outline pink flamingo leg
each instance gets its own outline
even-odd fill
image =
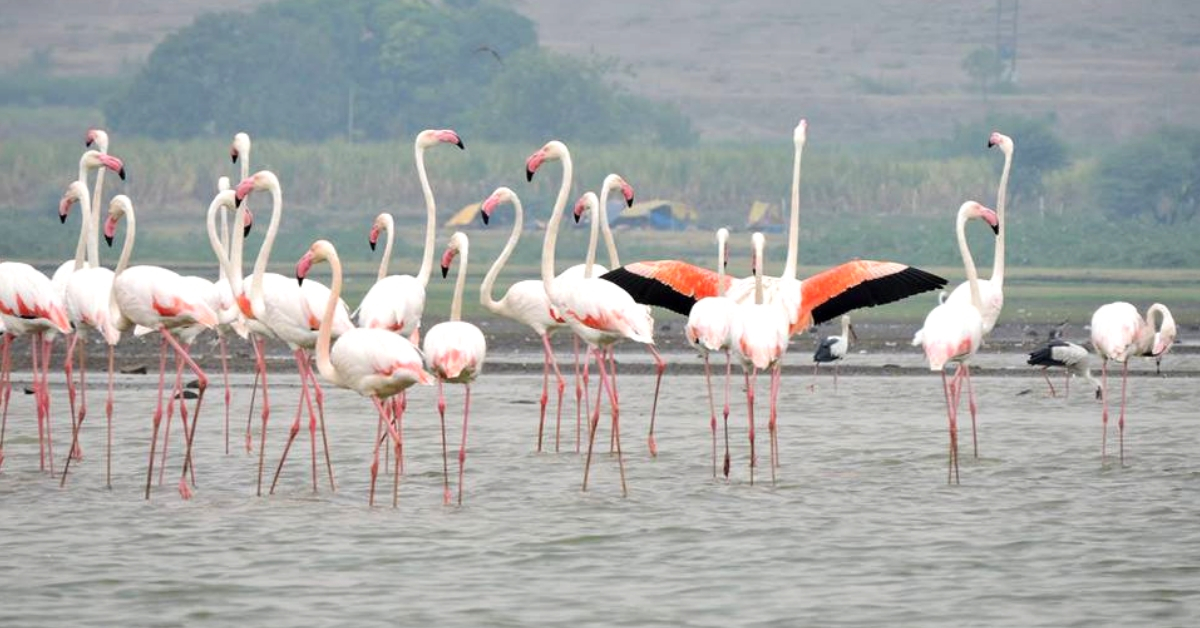
[[[615,451],[617,456],[623,496],[627,496],[627,487],[620,444],[619,431],[619,403],[615,388],[614,383],[605,370],[604,361],[604,349],[597,348],[595,352],[598,368],[600,372],[600,387],[607,392],[612,409],[613,428],[615,444]],[[592,439],[589,443],[589,463],[594,439],[594,434],[598,427],[600,403],[597,403],[592,429],[593,433]],[[584,491],[586,486],[588,467],[585,466]],[[611,347],[609,351],[611,356]]]
[[[31,339],[31,365],[37,420],[39,443],[39,470],[44,471],[46,467],[45,460],[45,430],[42,401],[39,389],[40,381],[38,374],[38,367],[40,351],[36,340]]]
[[[259,370],[263,394],[263,406],[261,415],[260,450],[259,454],[258,477],[256,495],[261,497],[261,491],[265,450],[265,442],[270,414],[267,387],[267,375],[265,357],[265,339],[259,337],[255,341],[256,362]]]
[[[50,468],[50,476],[54,475],[52,440],[52,433],[49,388],[48,379],[51,360],[52,341],[45,339],[44,332],[38,332],[37,339],[42,348],[42,381],[40,389],[42,394],[46,425],[46,436],[48,461]]]
[[[300,429],[300,423],[305,403],[309,399],[308,392],[308,379],[306,375],[301,349],[296,349],[294,354],[299,372],[301,384],[301,391],[293,423],[290,428],[288,438],[286,442],[270,486],[269,493],[273,495],[281,470],[292,445]],[[312,467],[313,493],[317,492],[315,444],[315,435],[312,441],[313,450]]]
[[[449,505],[451,498],[451,493],[449,488],[448,471],[448,462],[445,427],[445,415],[446,403],[442,381],[439,377],[438,382],[438,395],[437,408],[439,413],[441,430],[441,439],[443,454],[444,492],[444,505]]]
[[[1128,359],[1123,363],[1122,376],[1122,383],[1121,404],[1120,413],[1118,421],[1119,435],[1119,460],[1121,465],[1124,466],[1123,447],[1123,438],[1125,422],[1126,396],[1128,365]]]
[[[182,376],[183,364],[176,354],[175,359],[176,373],[175,383],[171,393],[168,398],[166,414],[166,423],[164,432],[161,458],[159,462],[160,468],[158,483],[161,486],[164,480],[164,470],[166,466],[169,447],[171,427],[174,416],[174,405],[177,398],[180,402],[181,408],[183,404],[182,393]],[[185,423],[184,432],[186,438],[186,419],[184,419]]]
[[[368,502],[369,506],[373,506],[375,490],[379,466],[379,456],[380,448],[383,439],[375,439],[373,459],[370,469],[371,478]],[[388,423],[381,407],[376,407],[380,412],[379,420],[381,424]]]
[[[379,415],[380,424],[386,427],[393,441],[395,447],[399,449],[400,437],[392,422],[388,417],[382,401],[377,397],[371,397],[372,401]],[[372,478],[368,504],[373,506],[373,500],[378,469],[379,450],[383,439],[376,439],[374,456],[371,468]],[[399,465],[396,465],[396,471],[394,476],[393,495],[393,508],[397,507],[398,501]]]
[[[537,439],[537,446],[536,451],[541,454],[543,443],[544,424],[549,396],[550,351],[547,337],[543,334],[542,338],[544,342],[543,377],[543,387],[539,402],[540,406]]]
[[[581,447],[581,419],[585,396],[584,392],[583,381],[581,375],[579,355],[579,340],[578,336],[573,336],[574,358],[575,392],[576,402],[576,430],[575,453],[579,455]],[[590,418],[590,411],[588,415]]]
[[[403,391],[391,399],[392,413],[398,435],[397,457],[398,473],[404,473],[403,442],[403,434],[402,419],[406,404],[404,397],[405,393]]]
[[[550,363],[556,378],[556,392],[557,390],[556,411],[555,444],[555,454],[560,452],[561,432],[562,404],[566,384],[556,360],[547,335],[546,338],[546,343],[549,353]]]
[[[948,483],[958,483],[957,431],[956,416],[956,409],[957,401],[952,402],[952,398],[956,396],[954,383],[948,381],[943,368],[942,373],[943,386],[947,409],[949,437],[949,450]]]
[[[336,492],[336,488],[327,433],[324,418],[324,393],[313,370],[307,351],[304,351],[305,366],[313,392],[317,408],[318,419],[321,431],[322,443],[331,492]],[[312,409],[310,404],[309,409],[311,415]]]
[[[2,346],[0,361],[0,466],[4,460],[3,448],[6,432],[8,408],[11,391],[11,360],[10,349],[13,337],[9,334],[3,333],[0,342]]]
[[[458,490],[457,501],[459,506],[462,506],[463,496],[463,472],[466,455],[466,444],[471,394],[470,382],[464,384],[465,390],[464,409],[462,430],[460,446],[458,457],[459,466],[458,479]]]
[[[966,382],[968,394],[968,406],[972,421],[973,458],[978,458],[977,433],[977,423],[976,419],[977,411],[977,407],[973,393],[972,384],[970,374],[969,365],[965,361],[961,365]]]
[[[252,453],[252,434],[251,425],[254,408],[261,372],[265,369],[259,349],[256,336],[251,336],[250,342],[255,354],[255,370],[254,379],[252,385],[252,394],[247,415],[247,419],[245,433],[245,450],[247,454]]]
[[[600,400],[604,387],[602,383],[598,390],[598,395],[594,410],[589,414],[589,440],[587,452],[585,459],[585,468],[582,486],[582,490],[586,492],[589,478],[591,460],[594,447],[595,435],[598,429],[599,416],[601,407]],[[603,352],[598,348],[594,350],[594,357],[599,361],[603,360]],[[588,362],[591,360],[585,356],[584,365],[584,372],[585,390],[587,377],[586,375]]]
[[[769,429],[771,462],[772,484],[776,484],[776,469],[779,465],[778,459],[777,420],[777,402],[781,379],[781,364],[777,363],[771,370],[769,394]]]
[[[146,485],[145,492],[145,499],[149,500],[151,486],[153,475],[153,468],[159,428],[163,415],[163,389],[165,385],[166,361],[166,342],[165,339],[161,341],[160,356],[160,376],[157,394],[158,398],[156,409],[153,416],[152,425],[153,426]]]
[[[192,414],[192,424],[186,435],[186,441],[184,461],[179,484],[180,497],[186,500],[192,498],[192,492],[187,483],[188,472],[194,467],[192,452],[195,432],[198,422],[204,396],[208,383],[207,375],[191,357],[187,347],[183,346],[169,333],[163,328],[161,332],[168,343],[172,345],[180,359],[186,364],[198,381],[197,398]]]
[[[725,478],[728,478],[731,470],[731,459],[729,446],[728,427],[728,419],[730,412],[730,403],[731,369],[732,367],[730,350],[725,350],[726,362],[723,408],[723,426],[725,446],[725,453],[723,465],[723,473]]]
[[[750,445],[750,484],[754,485],[754,469],[756,465],[755,440],[754,415],[754,406],[755,390],[757,371],[757,367],[755,367],[745,370],[745,382],[747,398],[748,414],[748,434]]]
[[[224,411],[225,415],[224,420],[225,455],[229,455],[230,431],[229,433],[231,399],[232,395],[229,377],[227,350],[226,338],[222,335],[218,337],[224,387]]]
[[[80,348],[80,402],[78,420],[72,420],[72,440],[68,455],[64,464],[64,469],[60,481],[60,488],[64,487],[72,460],[82,460],[82,451],[79,445],[78,436],[86,415],[86,399],[83,393],[86,386],[85,371],[85,348]],[[73,336],[68,349],[68,353],[65,363],[70,365],[75,342],[80,335],[77,331]],[[67,375],[67,382],[71,380],[69,369]]]
[[[76,429],[77,417],[77,387],[74,380],[74,366],[75,352],[79,339],[80,333],[77,331],[70,334],[67,343],[67,351],[63,366],[65,379],[67,385],[69,409],[71,418],[72,432],[74,433]],[[68,460],[74,453],[74,443],[68,453]]]
[[[656,376],[655,390],[653,399],[648,439],[648,445],[651,456],[656,458],[657,454],[657,447],[654,435],[654,429],[658,402],[662,379],[666,366],[665,362],[661,356],[653,345],[645,345],[655,362]]]
[[[717,439],[716,432],[717,426],[716,413],[711,378],[711,367],[708,353],[703,353],[708,400],[710,408],[710,429],[712,440],[712,473],[714,480],[717,475]]]
[[[106,487],[111,489],[111,461],[112,439],[112,423],[114,392],[114,357],[115,349],[114,345],[108,345],[108,383],[106,404],[105,408],[106,416]]]
[[[86,337],[84,337],[79,348],[79,396],[78,423],[81,425],[87,413],[87,399],[86,364],[87,346]],[[78,460],[83,460],[83,455],[81,446],[77,441],[70,450],[70,456]]]
[[[1107,358],[1102,361],[1102,457],[1102,465],[1106,460],[1106,445],[1108,418],[1108,399],[1107,376],[1107,370],[1108,360]]]

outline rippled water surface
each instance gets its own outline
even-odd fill
[[[1035,377],[976,377],[980,406],[980,459],[970,458],[970,422],[963,425],[962,486],[945,485],[947,436],[940,382],[935,376],[844,376],[835,395],[826,378],[814,394],[806,390],[808,376],[788,377],[781,396],[779,482],[769,484],[764,406],[759,412],[759,483],[749,485],[745,402],[736,402],[730,424],[734,468],[729,481],[712,479],[710,437],[702,376],[668,375],[659,416],[659,457],[650,459],[645,440],[652,378],[621,376],[623,441],[630,493],[623,500],[603,421],[590,491],[581,493],[582,459],[574,453],[574,405],[564,411],[563,453],[533,453],[540,376],[496,374],[481,378],[474,391],[464,507],[442,506],[440,444],[433,388],[414,393],[405,422],[407,464],[397,510],[390,508],[390,475],[379,484],[384,506],[367,507],[368,467],[376,424],[369,402],[345,391],[329,391],[327,418],[338,491],[312,494],[307,430],[302,430],[275,497],[254,497],[257,456],[223,453],[220,393],[207,398],[197,439],[197,495],[185,503],[176,494],[181,450],[174,441],[167,481],[143,501],[153,390],[150,377],[123,376],[118,396],[113,490],[103,488],[103,421],[97,419],[101,391],[92,390],[92,414],[83,432],[85,455],[65,488],[39,470],[31,396],[14,396],[0,490],[0,625],[114,626],[215,625],[637,626],[822,625],[1121,625],[1192,626],[1200,624],[1200,436],[1196,379],[1139,377],[1130,381],[1126,466],[1100,460],[1100,407],[1083,393],[1066,400],[1046,397]],[[294,379],[279,374],[268,441],[268,466],[278,459],[298,394]],[[451,473],[461,425],[461,388],[450,387]],[[239,375],[234,395],[234,424],[244,426],[250,379]],[[56,453],[65,450],[64,403],[56,398]]]

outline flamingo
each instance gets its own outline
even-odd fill
[[[796,279],[799,226],[799,187],[802,151],[806,141],[807,122],[802,119],[795,129],[793,137],[795,145],[787,255],[783,277],[761,277],[765,302],[782,301],[789,313],[789,335],[856,309],[885,304],[945,286],[945,279],[917,268],[895,262],[856,260],[844,263],[801,281]],[[606,273],[602,278],[620,285],[639,303],[659,306],[686,316],[697,300],[717,294],[720,286],[726,287],[726,296],[740,303],[753,302],[759,278],[719,279],[718,274],[679,260],[638,261]]]
[[[619,406],[615,382],[610,382],[605,370],[604,355],[617,342],[626,338],[646,344],[653,344],[653,320],[647,307],[636,303],[629,293],[615,284],[595,277],[585,277],[572,282],[557,283],[554,274],[554,257],[558,230],[569,193],[572,176],[572,165],[569,149],[561,142],[554,139],[532,154],[526,161],[526,175],[528,181],[547,160],[561,160],[563,167],[562,180],[544,238],[541,268],[542,279],[551,302],[574,332],[587,342],[593,352],[600,371],[601,389],[607,391],[612,408],[613,429],[623,494],[627,493],[619,433]],[[582,489],[586,491],[600,407],[598,403],[593,411]]]
[[[136,235],[136,220],[131,201],[123,194],[112,199],[104,229],[106,242],[111,246],[119,219],[126,218],[127,225],[122,251],[114,274],[110,299],[110,318],[117,329],[122,331],[138,325],[159,331],[162,338],[157,406],[153,416],[153,428],[149,459],[145,497],[149,500],[158,432],[163,413],[162,400],[166,367],[166,348],[169,343],[174,350],[177,358],[185,363],[199,381],[198,394],[193,416],[193,435],[207,385],[207,376],[171,332],[194,324],[213,329],[218,323],[217,315],[200,294],[196,294],[192,285],[183,281],[177,273],[161,267],[148,265],[128,266]],[[191,462],[192,437],[186,433],[187,439],[185,458],[178,491],[185,500],[192,496],[187,477]]]
[[[1168,308],[1160,303],[1154,303],[1148,309],[1144,319],[1138,312],[1136,307],[1126,302],[1114,302],[1102,306],[1094,312],[1091,321],[1091,340],[1102,362],[1101,386],[1103,403],[1102,418],[1103,429],[1102,440],[1102,460],[1106,458],[1106,445],[1108,418],[1108,402],[1107,373],[1109,360],[1122,363],[1121,407],[1118,422],[1120,449],[1120,463],[1124,465],[1123,447],[1128,361],[1130,357],[1157,357],[1166,353],[1174,341],[1176,333],[1176,325]],[[1159,321],[1156,329],[1156,313]]]
[[[559,449],[559,427],[561,423],[562,400],[565,384],[553,352],[549,338],[550,334],[567,326],[554,314],[542,280],[533,279],[518,281],[510,286],[498,302],[492,295],[494,283],[518,243],[523,226],[523,207],[517,194],[508,187],[498,187],[481,205],[481,215],[485,225],[489,222],[492,214],[501,203],[510,203],[514,206],[515,217],[510,235],[498,257],[489,269],[480,287],[480,303],[490,311],[528,326],[540,337],[544,351],[543,388],[540,400],[540,412],[538,426],[537,451],[542,451],[543,431],[549,396],[549,373],[553,370],[557,383],[555,451]]]
[[[220,250],[214,250],[219,262],[219,275],[214,285],[218,319],[217,333],[225,392],[224,397],[225,423],[224,421],[225,453],[229,455],[229,424],[232,393],[229,379],[228,354],[226,335],[231,331],[243,339],[248,339],[249,331],[237,303],[225,265],[220,263],[221,258],[229,259],[232,253],[227,215],[228,211],[218,211],[220,218],[219,244]],[[223,176],[218,179],[218,192],[229,192],[229,195],[223,197],[218,207],[223,210],[235,210],[233,200],[233,191],[228,178]],[[252,227],[252,216],[247,207],[245,212],[242,227],[244,237]],[[213,229],[213,210],[210,205],[208,219],[209,229]]]
[[[342,287],[342,268],[335,247],[327,240],[317,240],[296,265],[296,280],[303,283],[313,264],[327,260],[333,274],[321,320],[315,350],[316,367],[322,378],[336,386],[354,391],[371,400],[379,414],[380,423],[387,426],[399,453],[399,436],[386,416],[384,401],[416,384],[429,385],[433,379],[422,367],[420,354],[408,340],[392,332],[374,328],[355,328],[344,331],[333,345],[332,340]],[[379,443],[377,439],[371,471],[370,506],[373,502],[379,459]],[[393,508],[398,502],[398,474],[393,491]]]
[[[1006,194],[1014,147],[1012,139],[998,132],[992,132],[988,142],[988,148],[999,147],[1004,156],[1004,164],[998,188],[996,209],[997,219],[1003,228],[996,239],[994,254],[993,271],[990,279],[982,279],[978,280],[984,325],[983,333],[985,338],[989,335],[996,323],[1003,307],[1003,285],[1005,265],[1005,234],[1008,226],[1005,219]],[[971,303],[970,287],[964,282],[955,288],[948,297],[948,301],[958,301],[964,304]],[[977,409],[970,378],[969,365],[964,364],[968,397],[968,406],[974,427]],[[977,440],[973,436],[973,456],[978,458]]]
[[[458,505],[462,504],[463,473],[471,394],[470,386],[482,369],[486,353],[486,341],[481,331],[474,325],[461,320],[461,310],[469,253],[469,244],[467,236],[461,232],[454,232],[441,259],[442,276],[446,276],[455,256],[460,256],[449,320],[438,324],[429,329],[424,340],[425,366],[437,377],[438,397],[437,406],[441,423],[444,481],[444,504],[450,503],[445,427],[445,415],[446,401],[443,392],[443,383],[460,383],[464,385],[465,395],[461,441],[458,456]]]
[[[996,213],[974,201],[966,201],[959,207],[956,220],[956,232],[959,249],[962,256],[972,298],[970,304],[950,299],[930,311],[913,342],[913,346],[922,345],[931,371],[941,371],[947,409],[950,440],[948,482],[958,484],[957,409],[962,379],[966,376],[965,364],[977,351],[983,339],[983,318],[977,271],[966,240],[965,225],[969,219],[980,219],[988,223],[996,234],[1000,234],[1000,227]],[[958,362],[953,381],[948,381],[944,367],[948,362]]]
[[[53,472],[53,462],[48,389],[48,372],[51,342],[45,338],[47,333],[69,333],[72,327],[62,301],[50,280],[44,274],[24,262],[0,262],[0,319],[5,329],[2,364],[3,407],[0,411],[0,464],[4,460],[3,447],[11,385],[10,345],[15,337],[27,335],[32,337],[31,348],[33,384],[37,416],[39,440],[39,468],[45,471],[48,458],[51,475]]]
[[[1050,389],[1051,396],[1056,396],[1055,389],[1048,376],[1047,371],[1049,367],[1060,367],[1065,369],[1064,379],[1066,392],[1064,396],[1069,396],[1069,383],[1072,375],[1086,378],[1094,388],[1096,399],[1101,399],[1102,393],[1100,382],[1092,376],[1090,366],[1090,353],[1087,348],[1055,336],[1044,345],[1029,354],[1027,365],[1042,366],[1042,373]]]
[[[713,478],[717,473],[716,412],[714,402],[709,356],[710,352],[723,352],[726,357],[726,371],[723,415],[726,446],[724,465],[724,475],[728,477],[730,461],[729,457],[727,420],[730,411],[729,394],[731,371],[730,336],[732,319],[736,306],[735,302],[724,295],[724,273],[728,257],[728,228],[721,227],[716,234],[718,253],[717,271],[718,275],[718,295],[698,300],[691,309],[685,329],[685,335],[689,342],[700,354],[704,361],[710,413],[710,429],[712,437],[712,452]]]
[[[777,401],[780,385],[782,361],[788,347],[789,331],[788,310],[783,301],[769,302],[765,300],[761,274],[763,266],[765,237],[757,232],[752,235],[753,257],[752,270],[756,285],[753,303],[738,303],[732,313],[730,324],[730,344],[737,352],[743,366],[747,396],[750,450],[750,483],[754,484],[755,450],[754,403],[757,371],[770,369],[771,375],[769,398],[769,423],[772,479],[775,483],[777,418]]]
[[[820,344],[813,355],[813,374],[815,379],[819,363],[834,362],[834,390],[837,391],[838,372],[840,368],[840,362],[846,355],[852,341],[856,342],[857,338],[850,320],[849,315],[842,315],[840,319],[841,325],[841,334],[828,336]],[[811,390],[815,384],[809,386]]]
[[[256,366],[250,403],[248,409],[245,437],[245,451],[250,454],[253,450],[251,425],[255,401],[261,379],[265,377],[265,340],[276,336],[266,327],[243,312],[242,315],[255,356]],[[252,148],[251,137],[245,132],[239,132],[234,135],[230,148],[230,159],[234,165],[240,164],[239,182],[250,176],[250,155]],[[233,265],[233,270],[238,273],[238,281],[242,279],[241,249],[231,247],[230,254],[238,257],[239,261]],[[269,396],[263,383],[264,413],[269,415]],[[222,212],[222,236],[226,231],[225,216]],[[240,292],[233,290],[231,282],[231,290],[236,300]],[[219,192],[223,189],[219,179],[218,186]],[[239,302],[239,311],[243,310]]]
[[[293,351],[302,385],[301,395],[294,420],[271,486],[273,492],[290,447],[300,429],[300,418],[305,405],[309,411],[309,431],[311,444],[313,489],[317,491],[316,452],[317,415],[313,413],[309,387],[314,391],[331,490],[336,490],[323,417],[323,393],[312,371],[308,351],[315,347],[320,321],[317,316],[328,296],[328,288],[314,281],[299,284],[279,274],[265,272],[266,267],[282,215],[282,200],[279,180],[273,172],[262,170],[243,180],[235,189],[235,203],[240,204],[251,192],[266,190],[272,197],[272,212],[268,230],[257,257],[249,297],[243,291],[236,267],[230,276],[244,315],[260,322],[276,336],[288,344]],[[266,392],[265,362],[260,361],[263,381],[263,421],[260,448],[257,494],[261,496],[262,473],[269,408]],[[332,333],[338,336],[353,327],[344,301],[335,315]]]

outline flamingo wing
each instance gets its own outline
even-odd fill
[[[718,296],[718,273],[678,260],[639,261],[602,274],[601,278],[620,286],[638,303],[657,306],[687,316],[695,302],[706,297]],[[733,281],[726,276],[725,288]]]
[[[852,310],[890,303],[924,292],[943,288],[947,283],[946,279],[918,268],[894,262],[884,262],[868,260],[854,260],[829,269],[804,280],[801,287],[801,314],[792,325],[792,332],[816,324],[831,320]]]

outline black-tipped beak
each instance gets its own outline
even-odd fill
[[[111,247],[113,243],[113,237],[106,234],[104,238],[106,242],[107,246]]]
[[[240,207],[244,199],[244,197],[239,196],[235,194],[235,208]]]
[[[67,215],[65,214],[60,214],[60,222],[61,224],[65,224],[67,220]]]
[[[998,223],[997,225],[992,225],[991,227],[995,235],[999,235],[1000,231],[1000,227]]]
[[[123,167],[118,171],[118,175],[121,180],[124,181],[126,180],[126,172],[124,168]]]
[[[231,153],[231,162],[235,165],[238,161],[238,155],[237,153],[233,153],[232,155]]]
[[[527,182],[531,182],[534,175],[533,171],[527,168],[526,173]]]
[[[87,139],[85,142],[85,147],[89,148],[93,145],[94,141],[91,139]]]
[[[1102,389],[1099,387],[1097,387],[1095,393],[1095,399],[1098,400],[1102,400],[1103,396],[1102,393]]]
[[[994,147],[996,144],[996,143],[989,139],[989,140],[987,143],[987,147],[990,148]]]
[[[573,213],[574,222],[577,224],[580,222],[581,218],[581,214],[577,213]]]
[[[371,251],[375,251],[376,249],[376,242],[369,239],[368,242]]]
[[[456,143],[456,144],[460,149],[465,150],[465,145],[461,139],[459,139]]]
[[[243,230],[243,237],[247,237],[250,233],[252,229],[252,224],[253,223],[244,225]]]
[[[449,268],[448,266],[441,266],[441,273],[443,278],[446,278],[448,274]]]
[[[484,225],[488,225],[490,223],[490,219],[489,214],[485,212],[481,212],[481,215],[482,221]]]
[[[627,208],[632,206],[634,203],[634,199],[635,198],[631,197],[627,199]]]
[[[298,274],[296,277],[299,285],[303,285],[304,277]]]

